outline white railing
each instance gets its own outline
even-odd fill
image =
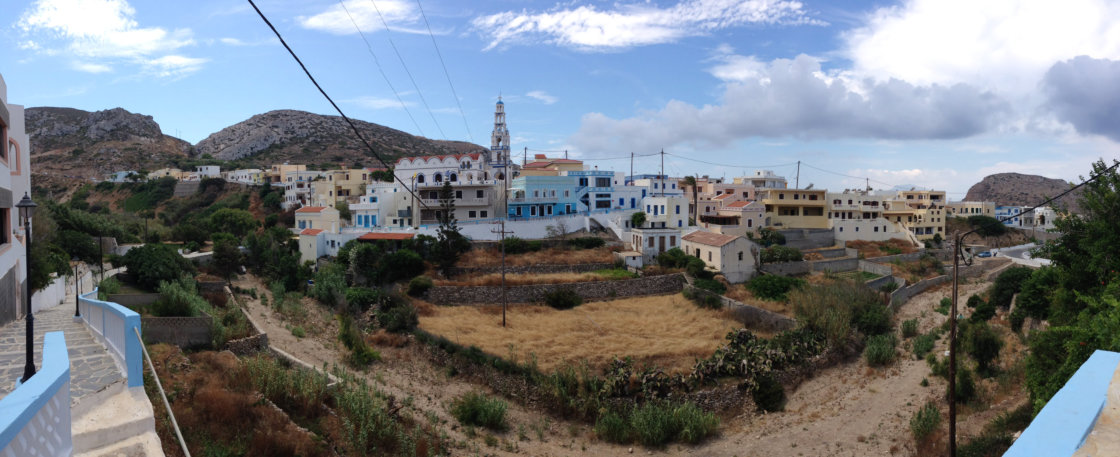
[[[139,342],[129,336],[133,329],[140,329],[141,323],[139,314],[116,303],[97,300],[97,289],[81,296],[79,302],[79,307],[82,319],[94,335],[104,344],[127,379],[129,387],[143,386],[142,373],[142,351]]]
[[[20,385],[12,392],[0,400],[0,456],[6,457],[29,456],[70,456],[73,452],[71,429],[70,388],[70,363],[63,331],[47,333],[44,338],[42,366],[27,382]]]

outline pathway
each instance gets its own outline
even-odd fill
[[[60,305],[40,311],[34,315],[34,353],[36,369],[41,368],[43,336],[46,332],[63,331],[70,359],[71,373],[71,403],[75,404],[84,397],[103,390],[114,383],[123,382],[124,378],[111,355],[94,337],[82,321],[74,321],[74,300],[72,296]],[[16,381],[23,375],[26,359],[25,344],[26,320],[20,319],[0,327],[0,399],[14,390]]]

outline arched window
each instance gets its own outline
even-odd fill
[[[423,174],[418,174],[416,178],[416,183],[421,183],[419,184],[425,183],[425,175]]]
[[[449,174],[449,181],[452,182],[457,182],[457,174],[453,172]]]
[[[434,182],[439,183],[443,181],[443,177],[441,173],[436,173],[434,176]]]
[[[504,172],[500,172],[496,175],[496,179],[499,180],[504,180]]]

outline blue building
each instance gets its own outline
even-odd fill
[[[1022,208],[1017,206],[997,206],[994,213],[996,218],[1002,220],[1006,218],[1003,222],[1004,225],[1010,227],[1022,227],[1022,223],[1020,215]]]
[[[577,186],[578,178],[569,176],[519,176],[512,181],[508,202],[508,216],[512,218],[529,218],[568,214],[574,214],[580,211]]]

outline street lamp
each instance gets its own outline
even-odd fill
[[[78,273],[78,268],[80,260],[76,255],[71,259],[74,263],[75,292],[75,311],[74,318],[81,318],[79,307],[80,287],[80,279]]]
[[[35,373],[33,353],[33,320],[31,298],[31,267],[30,263],[32,234],[31,229],[31,221],[36,205],[25,191],[25,196],[15,205],[18,209],[20,219],[23,223],[24,229],[26,257],[25,268],[25,284],[24,291],[26,307],[26,360],[25,371],[21,382],[26,383]]]

